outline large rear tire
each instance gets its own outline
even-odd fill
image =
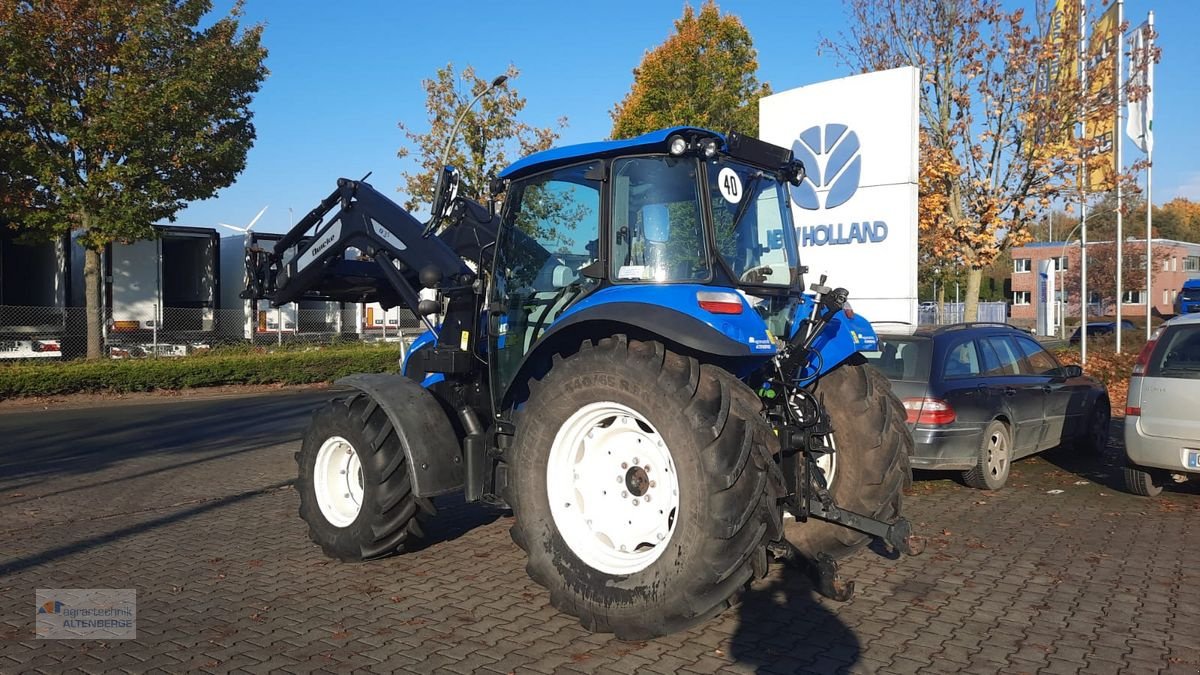
[[[423,534],[421,522],[437,513],[431,501],[413,496],[405,454],[386,413],[365,394],[359,393],[331,401],[316,411],[304,435],[301,450],[295,456],[299,470],[296,488],[300,496],[300,514],[309,526],[309,536],[329,557],[344,561],[360,561],[387,556],[410,548]]]
[[[823,376],[813,386],[813,393],[826,409],[831,425],[835,467],[829,489],[834,501],[842,508],[889,522],[900,516],[903,487],[911,480],[909,461],[913,447],[912,437],[906,426],[903,406],[893,393],[886,377],[857,357]],[[835,559],[849,555],[865,546],[870,539],[867,535],[840,525],[811,518],[805,522],[785,521],[785,539],[810,559],[825,553]]]
[[[551,603],[595,632],[613,632],[621,639],[643,639],[678,631],[713,616],[731,604],[733,596],[766,567],[765,543],[779,536],[781,524],[777,502],[785,489],[774,455],[779,447],[754,392],[726,371],[671,352],[658,343],[630,341],[618,336],[584,344],[578,353],[555,362],[546,377],[530,386],[530,397],[517,416],[508,499],[514,510],[513,540],[528,553],[527,572],[550,591]]]

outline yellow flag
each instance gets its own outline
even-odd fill
[[[1082,8],[1081,0],[1056,0],[1051,17],[1049,37],[1054,56],[1047,70],[1040,75],[1040,88],[1052,95],[1055,90],[1065,91],[1078,87],[1079,77],[1079,53],[1080,19]],[[1070,141],[1075,136],[1072,128],[1078,119],[1078,110],[1064,109],[1059,124],[1040,137],[1040,142],[1060,143]]]
[[[1084,137],[1093,142],[1087,161],[1087,189],[1091,191],[1107,191],[1114,188],[1117,174],[1115,146],[1116,88],[1116,74],[1119,32],[1117,17],[1117,4],[1115,1],[1099,18],[1088,41],[1087,66],[1089,101],[1090,105],[1085,117]]]

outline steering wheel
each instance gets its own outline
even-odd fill
[[[458,192],[460,177],[459,172],[454,167],[446,166],[439,175],[438,181],[434,193],[434,200],[431,208],[430,217],[421,234],[422,238],[428,238],[437,228],[445,217]]]

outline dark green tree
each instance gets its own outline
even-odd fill
[[[770,85],[757,80],[757,54],[750,34],[737,16],[727,13],[722,15],[714,0],[706,0],[698,13],[689,5],[685,5],[682,17],[675,22],[675,31],[662,44],[647,52],[638,67],[633,70],[634,80],[631,90],[612,110],[613,138],[628,138],[656,129],[677,125],[699,126],[722,132],[735,131],[757,136],[758,130],[758,100],[771,93]]]
[[[261,24],[241,29],[241,3],[206,28],[199,25],[211,8],[209,0],[5,0],[0,3],[0,158],[0,219],[8,219],[26,239],[52,238],[72,231],[86,250],[84,265],[89,359],[101,354],[101,252],[106,244],[152,238],[155,221],[171,220],[187,202],[208,198],[235,180],[256,137],[249,105],[267,74]]]

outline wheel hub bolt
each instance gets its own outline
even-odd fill
[[[647,494],[644,497],[644,498],[646,502],[650,502],[651,500],[651,495]]]
[[[656,487],[656,482],[652,480],[649,482],[649,486],[652,488]]]
[[[621,463],[621,467],[622,469],[626,469],[628,468],[628,464],[624,462]]]
[[[639,505],[639,500],[635,498],[632,503],[635,506]]]
[[[657,535],[657,539],[660,541],[662,541],[665,539],[665,535],[661,533],[658,533]]]
[[[632,463],[636,465],[637,464],[639,464],[639,459],[635,457],[634,459],[633,457]]]
[[[622,490],[621,495],[622,498],[626,498],[627,496],[627,492],[623,491]]]

